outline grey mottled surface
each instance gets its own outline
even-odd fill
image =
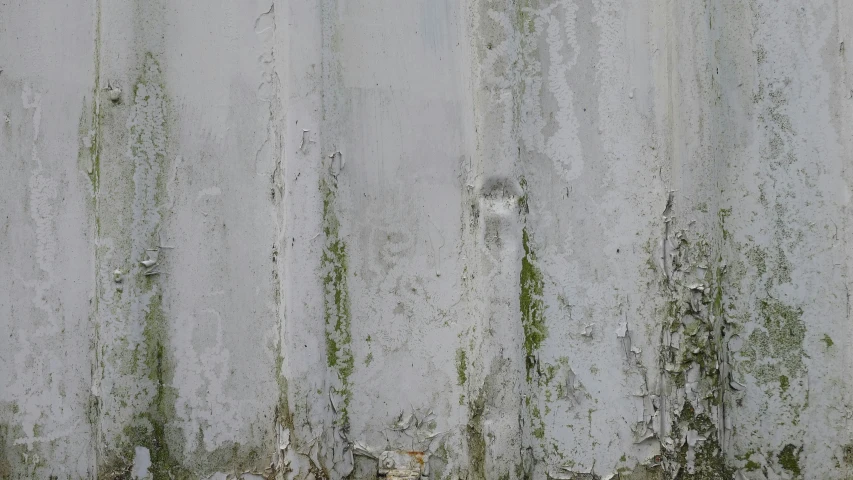
[[[736,479],[853,478],[853,407],[851,403],[850,220],[853,84],[848,76],[853,5],[843,1],[498,0],[134,1],[10,2],[0,5],[0,254],[0,478],[166,478],[373,479],[383,450],[422,452],[429,479],[579,478]]]

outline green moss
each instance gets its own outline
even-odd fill
[[[338,424],[344,426],[349,424],[348,411],[351,396],[349,379],[354,369],[354,359],[351,348],[351,327],[350,304],[348,285],[348,267],[347,246],[339,236],[340,225],[335,208],[337,185],[335,178],[321,178],[320,189],[323,199],[323,229],[326,241],[321,258],[322,281],[324,289],[324,311],[327,363],[337,374],[341,384],[337,392],[344,400],[338,408]]]
[[[823,338],[820,340],[825,343],[826,347],[828,348],[833,347],[834,343],[831,337],[825,334],[824,334]]]
[[[803,449],[801,446],[798,450],[793,444],[787,444],[778,455],[778,459],[783,468],[787,471],[798,477],[802,474],[799,465],[799,456]]]
[[[522,242],[524,251],[520,274],[520,306],[524,336],[524,349],[528,358],[533,357],[547,336],[547,327],[544,314],[545,307],[543,298],[544,288],[544,280],[541,272],[536,264],[536,256],[532,248],[527,228],[525,227],[522,232]],[[534,362],[527,361],[528,378]]]
[[[457,375],[458,385],[464,385],[467,380],[466,369],[467,371],[467,354],[463,348],[458,349],[456,354],[457,370]]]
[[[784,375],[780,375],[779,379],[781,391],[786,392],[789,387],[789,381],[788,377]]]

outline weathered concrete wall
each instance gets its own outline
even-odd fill
[[[730,479],[853,478],[850,299],[853,84],[848,77],[853,5],[843,1],[503,0],[341,0],[244,2],[94,0],[64,4],[13,1],[0,5],[0,149],[5,173],[0,194],[0,360],[0,478],[376,478],[382,451],[422,452],[424,477],[438,479],[581,478]]]

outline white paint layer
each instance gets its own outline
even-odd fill
[[[431,479],[748,479],[847,478],[853,476],[851,273],[850,210],[853,90],[850,79],[853,5],[839,1],[501,0],[262,0],[247,2],[94,0],[58,5],[16,1],[0,4],[0,150],[5,174],[0,184],[0,321],[0,478],[152,478],[375,479],[391,458]]]

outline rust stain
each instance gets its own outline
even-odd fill
[[[418,451],[407,451],[406,453],[410,456],[413,457],[422,467],[424,464],[424,452]]]

